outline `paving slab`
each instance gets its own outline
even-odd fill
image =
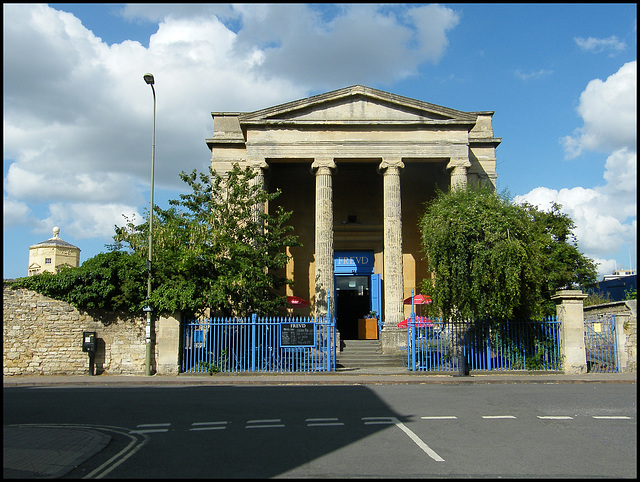
[[[106,447],[111,439],[110,435],[85,429],[78,429],[21,425],[3,426],[3,478],[58,478],[64,475]]]

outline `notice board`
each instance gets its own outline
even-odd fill
[[[311,347],[315,346],[315,323],[280,323],[280,329],[281,347]]]

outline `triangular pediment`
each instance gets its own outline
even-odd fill
[[[359,85],[330,92],[252,112],[242,114],[238,117],[241,123],[281,122],[286,121],[306,123],[307,122],[378,122],[474,123],[476,119],[476,115],[401,96]]]

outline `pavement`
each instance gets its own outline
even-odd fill
[[[557,372],[537,372],[473,373],[469,376],[431,374],[423,372],[409,372],[404,368],[371,367],[359,369],[342,369],[329,373],[272,373],[208,374],[196,375],[182,374],[170,376],[118,375],[100,375],[16,376],[3,378],[3,388],[52,386],[65,387],[131,387],[183,385],[373,385],[387,384],[463,384],[530,383],[550,384],[565,383],[637,383],[637,373],[602,373],[568,374]],[[96,430],[59,426],[8,425],[3,427],[3,478],[58,478],[67,474],[107,446],[111,439],[110,435]]]

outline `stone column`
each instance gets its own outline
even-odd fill
[[[560,323],[560,341],[563,371],[567,374],[573,374],[586,373],[587,368],[586,361],[586,354],[584,338],[584,325],[583,300],[588,296],[580,290],[559,290],[552,298],[556,303],[556,311],[558,320]]]
[[[404,297],[402,247],[402,216],[401,205],[400,170],[405,166],[400,159],[384,159],[378,167],[383,174],[384,218],[383,222],[384,236],[384,320],[386,327],[395,328],[398,323],[404,319],[403,301]]]
[[[328,312],[327,299],[327,294],[334,295],[334,285],[333,258],[334,254],[333,241],[333,203],[332,180],[332,169],[336,168],[335,162],[331,159],[316,159],[311,166],[315,171],[316,183],[315,212],[315,310],[316,316],[324,315]],[[332,308],[335,306],[335,300],[331,301]],[[336,311],[332,309],[332,314]]]
[[[467,156],[463,158],[451,158],[446,168],[451,170],[452,168],[450,184],[452,192],[458,189],[462,189],[466,188],[467,182],[467,169],[472,166]]]
[[[256,177],[251,181],[251,186],[258,186],[262,189],[264,189],[264,182],[265,178],[264,173],[264,169],[268,168],[267,162],[263,160],[252,164],[253,171],[256,173]],[[264,212],[267,207],[263,204],[255,204],[252,210],[252,216],[255,222],[259,219],[259,214]]]

